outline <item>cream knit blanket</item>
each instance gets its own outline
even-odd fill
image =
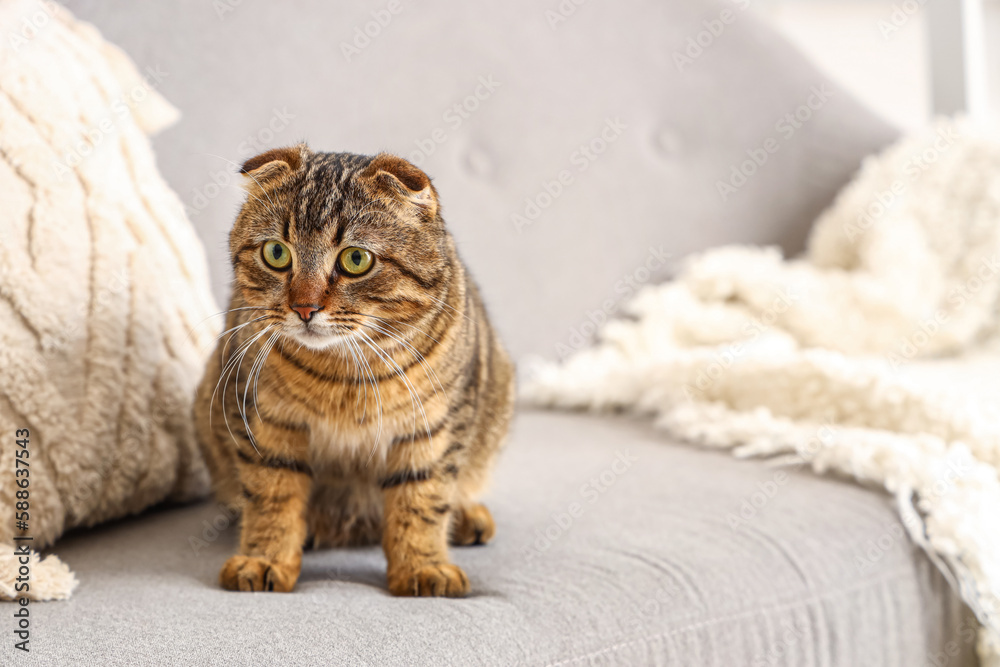
[[[677,437],[706,446],[732,448],[736,455],[776,457],[881,485],[896,496],[905,527],[944,572],[983,624],[978,648],[984,667],[1000,667],[1000,347],[995,343],[1000,292],[1000,145],[958,121],[944,121],[866,161],[855,179],[815,224],[804,258],[787,261],[774,248],[724,247],[691,258],[675,281],[644,289],[626,309],[635,320],[609,322],[595,347],[577,353],[563,364],[541,364],[532,370],[522,397],[531,404],[594,409],[625,408],[656,416],[657,424]]]

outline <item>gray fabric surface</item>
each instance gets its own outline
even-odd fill
[[[488,500],[499,528],[493,545],[455,549],[454,558],[469,574],[475,595],[465,600],[392,598],[384,588],[384,561],[378,549],[308,552],[301,582],[292,594],[224,592],[215,584],[219,568],[235,547],[236,530],[226,529],[196,554],[190,539],[212,537],[203,524],[223,517],[213,505],[166,510],[67,537],[57,550],[83,581],[71,601],[32,605],[32,654],[13,658],[10,640],[3,643],[0,663],[24,665],[593,665],[913,667],[932,663],[939,652],[949,667],[969,664],[973,644],[962,640],[960,607],[928,560],[905,538],[888,499],[876,491],[792,471],[785,480],[764,464],[666,442],[649,428],[628,420],[563,414],[521,413]],[[538,533],[565,523],[573,502],[583,508],[546,550],[533,549]],[[756,515],[734,530],[730,523],[745,501],[759,505]],[[613,474],[620,452],[633,461]],[[947,642],[954,641],[960,655],[947,657]],[[603,491],[583,490],[596,477]]]
[[[753,3],[719,0],[625,0],[610,2],[400,0],[400,11],[350,61],[341,51],[387,2],[230,0],[116,3],[69,0],[67,6],[125,49],[140,65],[166,72],[157,88],[183,112],[181,123],[154,139],[159,165],[206,242],[217,296],[223,305],[228,301],[229,263],[225,240],[241,196],[232,167],[260,149],[307,140],[318,150],[394,151],[408,157],[437,135],[436,149],[420,165],[436,180],[446,218],[512,353],[555,354],[559,345],[579,345],[593,329],[591,321],[620,306],[633,284],[653,281],[671,272],[661,264],[651,275],[644,270],[653,246],[679,260],[691,251],[733,242],[777,243],[798,251],[814,216],[830,202],[864,157],[896,136],[755,17]],[[724,203],[716,186],[771,138],[779,149]],[[510,216],[525,213],[527,198],[545,203],[546,189],[564,170],[573,178],[520,234]],[[776,124],[808,102],[815,87],[833,91],[790,136]],[[592,162],[578,151],[617,117],[627,126]],[[453,108],[479,89],[481,76],[501,84],[460,113]],[[680,71],[674,60],[696,38],[709,43]],[[563,21],[549,23],[559,6],[575,8]],[[722,11],[732,20],[718,28]],[[718,37],[704,32],[714,22]]]

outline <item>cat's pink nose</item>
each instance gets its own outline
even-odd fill
[[[320,306],[310,305],[294,305],[290,308],[297,313],[303,321],[308,322],[314,312],[320,310]]]

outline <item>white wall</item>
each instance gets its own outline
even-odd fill
[[[834,79],[853,92],[884,118],[903,128],[914,128],[926,123],[931,118],[931,96],[928,61],[927,18],[926,3],[952,0],[757,0],[757,10],[807,54]],[[1000,0],[984,0],[984,14],[990,118],[1000,122]]]

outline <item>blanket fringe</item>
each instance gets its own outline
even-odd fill
[[[52,554],[42,557],[35,551],[29,550],[27,556],[14,551],[19,548],[9,543],[0,543],[0,600],[7,601],[17,600],[22,597],[35,601],[65,600],[71,596],[78,583],[76,577],[69,567],[56,556]],[[24,571],[25,566],[29,573],[25,582]]]

